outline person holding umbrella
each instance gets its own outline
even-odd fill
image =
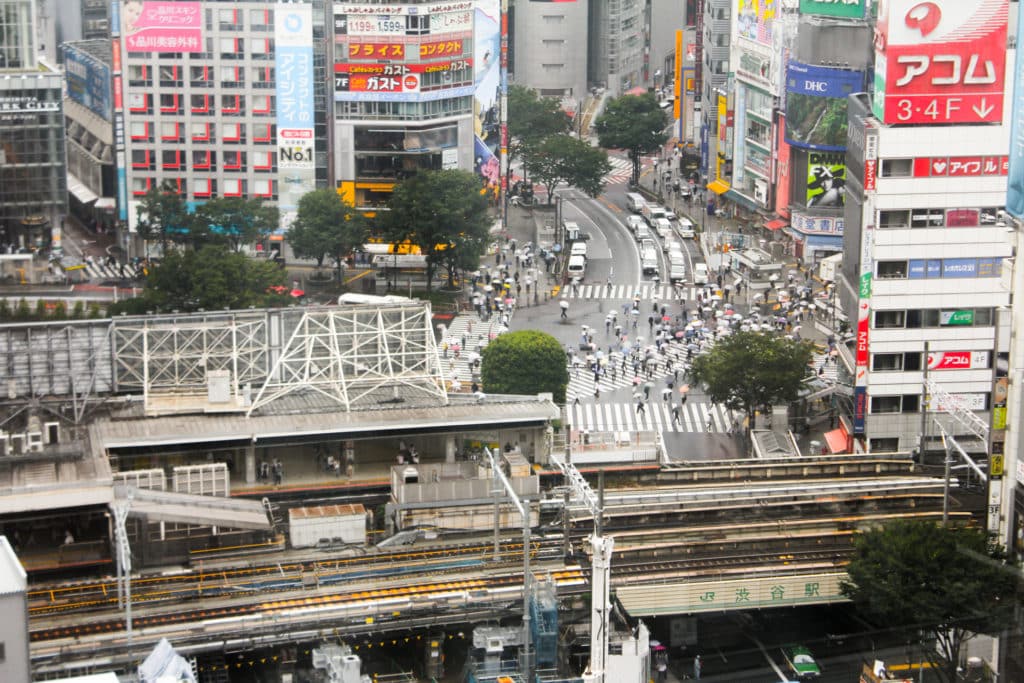
[[[559,319],[567,321],[568,319],[567,312],[569,307],[569,303],[566,299],[562,299],[560,302],[561,315]]]

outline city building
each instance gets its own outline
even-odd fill
[[[81,39],[85,40],[96,39],[109,39],[111,34],[110,19],[110,11],[111,3],[107,0],[80,0],[80,23]]]
[[[510,7],[510,25],[512,29],[509,71],[510,79],[515,83],[534,89],[542,96],[567,98],[578,101],[587,96],[587,51],[579,48],[588,42],[587,27],[592,4],[587,0],[567,3],[525,2]]]
[[[65,136],[62,106],[62,77],[50,61],[37,57],[36,22],[36,7],[33,0],[0,0],[0,242],[28,248],[43,248],[51,242],[51,229],[57,228],[54,241],[59,242],[59,226],[66,211]]]
[[[986,458],[990,445],[950,412],[972,415],[991,426],[994,406],[1005,401],[994,386],[1008,350],[1008,323],[999,312],[1010,303],[1010,292],[1003,282],[1004,260],[1013,255],[1002,210],[1006,200],[1008,153],[1010,83],[1006,81],[1007,1],[985,0],[974,30],[961,38],[956,28],[971,17],[948,12],[941,31],[924,33],[901,16],[911,8],[907,2],[889,2],[890,15],[879,17],[874,92],[850,97],[845,179],[844,256],[838,290],[842,309],[850,316],[856,337],[853,355],[846,360],[855,373],[853,433],[867,451],[911,450],[942,451],[944,433],[954,436],[966,451]],[[937,65],[908,75],[899,58],[925,51],[977,63],[977,72],[961,72],[961,82],[953,83]]]
[[[606,88],[612,96],[618,96],[637,88],[646,88],[650,74],[648,70],[646,49],[648,45],[646,18],[647,14],[646,3],[641,0],[605,0],[592,3],[589,19],[588,62],[589,80],[593,85]]]
[[[780,71],[776,56],[767,69],[771,79],[758,78],[757,68],[765,68],[760,60],[772,53],[745,52],[737,62],[736,129],[744,134],[736,136],[733,183],[729,196],[770,217],[764,226],[775,231],[790,223],[786,231],[793,242],[793,256],[811,268],[823,258],[843,251],[843,215],[848,96],[867,87],[865,75],[872,61],[872,28],[864,17],[864,3],[823,3],[813,0],[802,4],[798,22],[781,22],[788,35],[776,35],[776,41],[788,46],[784,83],[775,78]],[[773,99],[786,104],[773,121],[764,117]],[[781,218],[771,217],[773,209]]]
[[[458,169],[478,171],[496,186],[499,178],[498,148],[500,87],[500,5],[498,0],[460,0],[389,5],[359,0],[333,4],[333,174],[342,197],[369,213],[386,204],[397,182],[420,170]]]
[[[721,194],[730,189],[728,179],[731,175],[731,150],[727,142],[730,136],[727,115],[727,93],[729,80],[730,28],[733,1],[729,0],[705,0],[697,22],[697,42],[699,46],[696,56],[697,68],[697,87],[701,105],[700,143],[701,165],[701,174],[708,181],[708,188],[716,194]]]
[[[115,154],[118,160],[118,217],[132,234],[136,232],[138,202],[152,187],[169,186],[193,206],[215,197],[259,198],[279,205],[284,230],[293,218],[299,198],[311,189],[328,186],[328,116],[324,2],[280,3],[255,0],[232,2],[214,0],[167,2],[158,0],[124,3],[114,0],[111,26],[115,38],[114,69]],[[143,255],[144,246],[136,239],[126,239],[129,257]]]
[[[67,133],[69,213],[92,229],[104,232],[115,229],[117,224],[117,172],[114,153],[113,105],[112,90],[112,45],[109,38],[68,43],[62,45],[63,58],[67,88],[64,109]]]

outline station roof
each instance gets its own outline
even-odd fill
[[[560,416],[559,408],[551,401],[534,396],[488,395],[481,399],[472,394],[450,394],[448,404],[440,404],[435,397],[419,397],[390,392],[364,408],[345,412],[336,402],[312,392],[290,394],[248,417],[243,413],[195,414],[147,417],[138,403],[128,410],[97,420],[89,428],[91,449],[98,456],[105,450],[162,447],[183,447],[209,443],[262,444],[284,443],[317,438],[356,438],[429,432],[492,429],[497,425],[538,425]]]

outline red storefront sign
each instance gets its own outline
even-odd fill
[[[950,176],[959,177],[1008,176],[1009,156],[973,156],[971,157],[922,157],[913,159],[913,177],[946,177]]]

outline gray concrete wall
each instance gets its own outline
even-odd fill
[[[518,2],[515,8],[513,35],[514,41],[513,52],[515,63],[511,66],[514,82],[534,89],[547,96],[584,97],[587,91],[587,57],[589,0],[578,0],[566,3]]]

